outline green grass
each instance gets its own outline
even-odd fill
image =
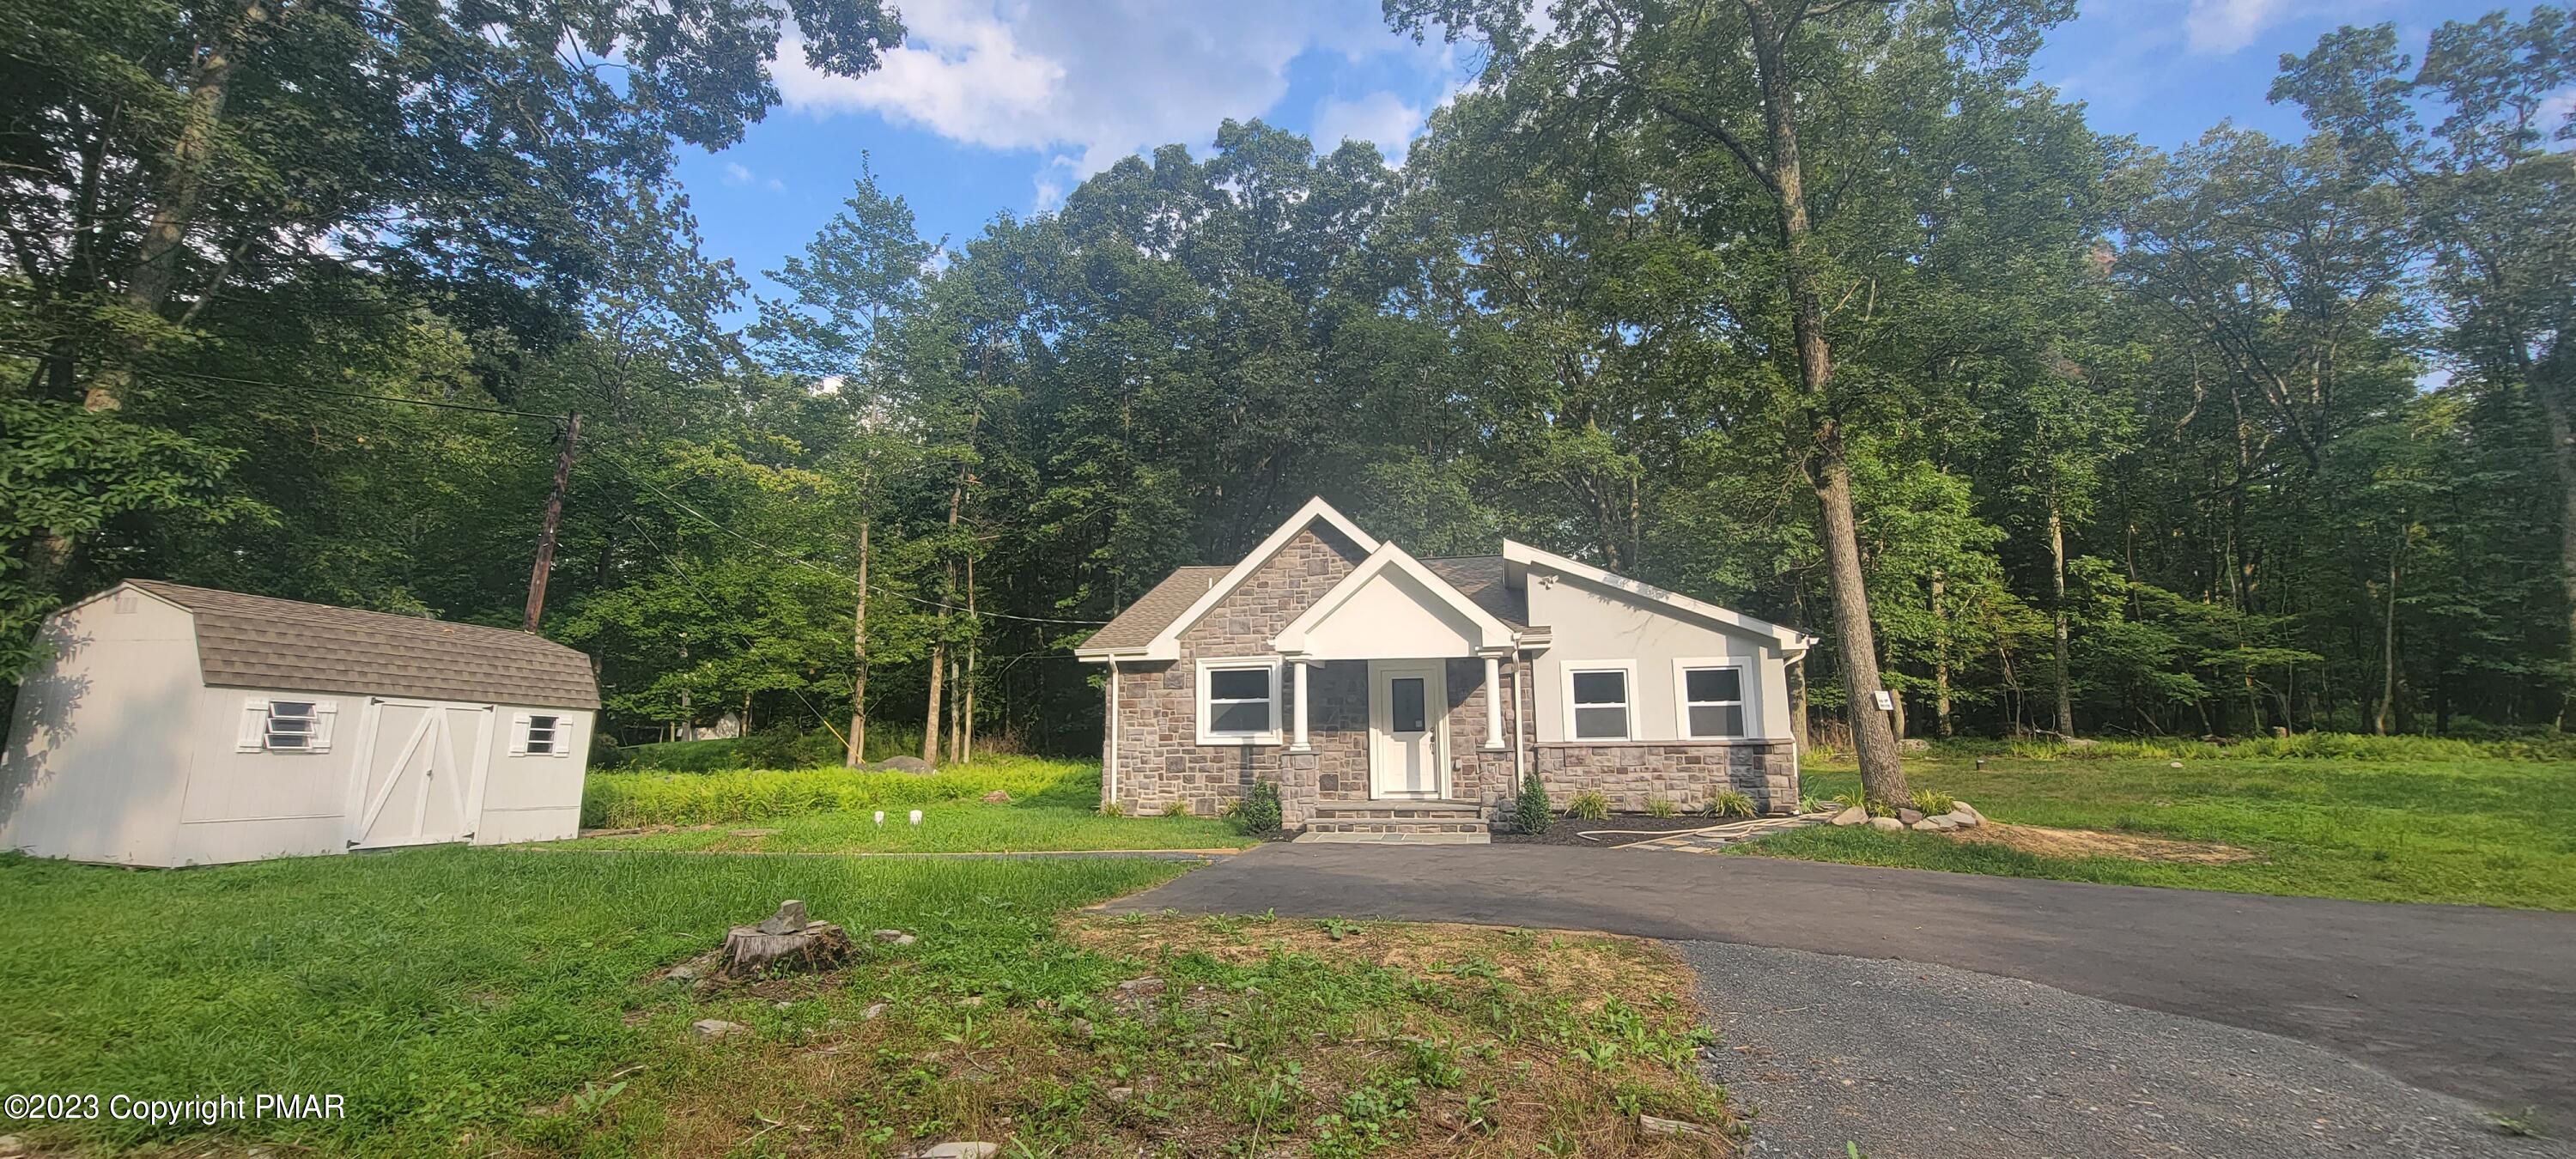
[[[54,935],[0,941],[0,1089],[178,1098],[275,1092],[342,1095],[346,1119],[173,1124],[97,1121],[5,1125],[39,1153],[167,1148],[173,1153],[548,1155],[905,1154],[939,1141],[995,1140],[1010,1154],[1723,1154],[1721,1143],[1640,1137],[1639,1112],[1735,1130],[1724,1094],[1700,1075],[1706,1043],[1686,970],[1666,947],[1632,939],[1457,927],[1253,918],[1067,917],[1069,908],[1168,879],[1178,866],[1130,859],[1024,862],[557,854],[444,848],[143,873],[0,856],[0,923]],[[759,918],[786,896],[859,935],[858,958],[830,976],[788,975],[702,995],[656,974],[718,944],[727,925]],[[689,1030],[698,1018],[727,1019],[750,1031],[709,1043]],[[866,937],[875,926],[916,932],[918,943],[897,947]]]
[[[1099,789],[1098,762],[1017,756],[980,758],[971,765],[950,765],[932,774],[826,768],[799,770],[727,770],[703,773],[617,772],[591,773],[585,784],[583,823],[587,828],[750,822],[836,811],[861,812],[976,800],[998,788],[1018,801],[1095,808]]]
[[[711,774],[604,774],[591,777],[584,810],[618,827],[688,825],[636,835],[582,839],[573,847],[677,851],[828,853],[1240,848],[1256,843],[1229,820],[1211,817],[1127,817],[1098,814],[1099,766],[1091,763],[1004,756],[924,775],[840,770],[732,772]],[[986,805],[980,799],[995,788],[1012,794],[1009,804]],[[919,827],[909,823],[907,813],[917,807],[925,814]],[[744,829],[775,830],[771,833],[738,835]],[[881,826],[872,816],[880,809],[888,815]]]
[[[703,1056],[684,1041],[689,1020],[714,1014],[775,1034],[788,1033],[792,1014],[751,999],[701,1011],[675,986],[640,983],[646,972],[718,945],[727,925],[761,917],[783,897],[804,898],[815,915],[860,930],[883,926],[917,931],[916,974],[885,977],[888,986],[1073,996],[1103,985],[1112,967],[1061,944],[1051,926],[1057,911],[1157,883],[1179,870],[1156,862],[869,862],[804,858],[578,857],[519,851],[443,849],[143,873],[0,856],[0,924],[54,935],[0,939],[0,1056],[9,1058],[5,1089],[175,1098],[268,1091],[344,1094],[350,1117],[339,1122],[232,1124],[221,1135],[367,1153],[490,1152],[476,1141],[532,1131],[527,1112],[638,1063],[659,1081],[682,1080]],[[128,1145],[179,1137],[190,1129],[101,1122],[10,1130],[33,1139]]]
[[[1989,768],[1977,771],[1965,745],[1906,761],[1910,783],[1966,800],[1993,821],[2130,833],[2238,846],[2261,855],[2259,861],[2225,865],[2164,864],[2105,858],[2059,859],[1917,833],[1889,834],[1825,828],[1802,829],[1741,847],[1744,853],[2029,877],[2377,900],[2576,910],[2576,761],[2453,754],[2452,743],[2416,738],[2298,740],[2218,747],[2189,742],[2162,760],[2047,745],[2021,757],[1987,745]],[[1807,769],[1805,792],[1821,797],[1858,789],[1848,763]],[[2325,755],[2341,750],[2401,759]]]

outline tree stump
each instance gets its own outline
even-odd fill
[[[776,914],[759,924],[731,927],[721,951],[724,975],[738,979],[780,969],[814,972],[836,968],[850,957],[855,947],[846,933],[839,925],[818,921],[806,921],[803,903],[793,900],[783,903]]]

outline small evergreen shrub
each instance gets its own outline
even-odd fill
[[[1544,832],[1552,823],[1553,813],[1544,784],[1540,776],[1534,771],[1527,774],[1522,783],[1515,807],[1515,822],[1519,831],[1526,833]]]
[[[1257,780],[1248,787],[1245,795],[1233,806],[1233,820],[1240,830],[1249,835],[1267,835],[1277,832],[1281,828],[1282,812],[1278,785],[1273,782]]]
[[[1607,796],[1597,790],[1586,790],[1577,794],[1570,800],[1566,815],[1574,818],[1589,821],[1606,821],[1610,812]]]
[[[1649,799],[1646,803],[1646,811],[1649,816],[1656,818],[1672,818],[1678,816],[1680,810],[1676,804],[1668,799],[1658,797]]]
[[[1748,795],[1738,790],[1729,789],[1718,792],[1711,798],[1707,812],[1713,817],[1751,818],[1757,815],[1754,803]]]

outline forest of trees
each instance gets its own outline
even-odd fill
[[[1521,0],[1387,0],[1397,31],[1465,42],[1482,71],[1396,169],[1364,142],[1329,149],[1262,123],[1223,123],[1205,156],[1171,145],[1093,175],[1050,214],[997,216],[971,239],[925,239],[852,142],[848,202],[754,294],[739,270],[702,254],[673,150],[728,145],[779,99],[765,71],[790,20],[812,65],[855,76],[903,31],[878,1],[537,0],[0,0],[0,229],[0,662],[28,662],[48,610],[130,575],[517,627],[567,415],[582,416],[541,631],[596,657],[610,719],[630,742],[736,711],[756,728],[851,731],[952,752],[968,732],[1063,751],[1097,745],[1099,678],[1069,647],[1180,563],[1229,562],[1312,494],[1422,555],[1491,553],[1505,535],[1822,634],[1807,682],[1818,720],[1840,717],[1851,687],[1896,689],[1902,712],[1861,714],[1865,771],[1902,736],[2560,728],[2576,679],[2576,354],[2559,342],[2576,302],[2568,117],[2576,28],[2552,6],[2442,25],[2416,60],[2389,26],[2344,28],[2282,63],[2271,95],[2306,118],[2295,140],[2222,124],[2172,152],[2101,134],[2026,67],[2072,0],[1562,0],[1534,19]]]

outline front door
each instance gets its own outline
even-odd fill
[[[1383,798],[1438,798],[1443,791],[1440,717],[1446,699],[1441,663],[1378,661],[1371,664],[1371,796]]]

